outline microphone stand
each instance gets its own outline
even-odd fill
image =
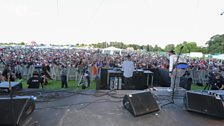
[[[176,85],[177,71],[177,67],[175,70],[174,81],[174,85],[172,89],[172,92],[171,101],[172,99],[171,103],[174,103],[175,87]],[[180,51],[177,58],[175,65],[175,67],[173,67],[172,72],[173,74],[173,71],[176,66],[178,62],[183,49],[183,45],[180,49]]]
[[[177,69],[175,69],[174,83],[174,85],[172,89],[172,93],[171,100],[170,102],[163,105],[161,105],[161,108],[165,106],[170,104],[174,104],[174,97],[175,93],[174,92],[176,84],[176,81]],[[178,55],[177,59],[175,63],[176,66],[179,60],[181,52],[182,54],[183,45],[180,49],[180,51]],[[174,68],[173,66],[172,72],[173,74]]]

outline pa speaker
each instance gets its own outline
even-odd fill
[[[0,115],[1,113],[0,121],[0,125],[3,126],[19,126],[25,119],[25,118],[33,112],[35,108],[34,97],[30,96],[19,96],[11,98],[6,97],[4,98],[0,98]]]
[[[146,114],[160,110],[159,109],[158,105],[157,103],[153,97],[151,93],[152,92],[146,91],[142,92],[136,93],[125,95],[123,99],[123,104],[124,108],[128,110],[132,115],[136,117],[137,116],[138,116]]]
[[[216,94],[220,94],[218,93],[214,93],[212,94],[208,92],[210,91],[187,91],[185,96],[184,98],[184,102],[187,110],[204,114],[221,118],[224,118],[224,112],[223,99],[224,98],[218,97],[224,95],[224,91],[222,94],[223,95],[213,95]],[[214,92],[216,92],[215,90]]]

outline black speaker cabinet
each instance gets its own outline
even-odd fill
[[[220,92],[214,93],[212,94],[208,92],[210,91],[187,91],[185,96],[184,98],[184,102],[187,110],[204,114],[221,118],[224,118],[224,107],[223,100],[219,95],[221,96],[224,95],[224,93],[223,91],[220,95]],[[215,92],[217,91],[212,91]]]
[[[8,97],[4,97],[0,98],[0,115],[1,113],[0,120],[0,125],[3,126],[19,126],[21,122],[23,122],[27,116],[31,114],[35,108],[34,97],[30,96],[16,96],[18,97],[13,97],[12,99]]]
[[[136,117],[137,116],[143,115],[146,114],[160,110],[159,109],[158,105],[157,103],[153,97],[151,93],[152,92],[147,91],[143,91],[143,92],[136,93],[125,95],[123,99],[123,104],[124,108],[128,110],[132,115]]]

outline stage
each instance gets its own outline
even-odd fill
[[[181,90],[175,94],[175,104],[164,105],[171,99],[170,95],[165,88],[158,88],[152,92],[157,102],[160,107],[159,111],[137,117],[133,117],[127,110],[123,108],[122,98],[126,94],[137,92],[140,92],[136,90],[119,90],[115,91],[101,90],[70,91],[66,91],[46,92],[38,92],[39,96],[39,99],[37,99],[35,111],[29,116],[27,118],[23,123],[24,126],[150,126],[148,125],[155,126],[224,126],[224,120],[196,113],[186,111],[183,102],[183,97],[185,90]]]

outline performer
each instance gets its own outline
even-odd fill
[[[168,52],[169,58],[169,75],[171,78],[171,82],[170,89],[167,90],[170,92],[172,92],[174,88],[174,92],[175,91],[178,89],[180,81],[180,78],[184,75],[186,71],[188,66],[186,62],[186,58],[185,60],[184,58],[179,56],[179,60],[178,58],[177,54],[176,56],[175,53],[173,50]]]
[[[134,64],[132,60],[131,62],[131,57],[132,56],[128,55],[126,60],[123,62],[122,67],[124,79],[125,87],[130,87],[132,83],[132,78],[134,70]]]

